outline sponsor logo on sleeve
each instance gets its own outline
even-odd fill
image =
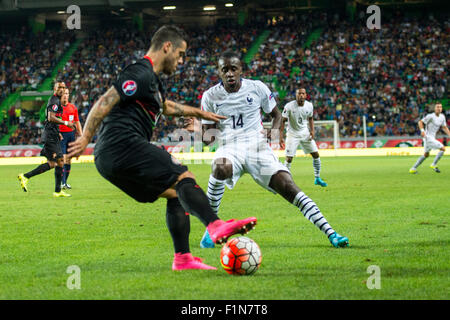
[[[55,112],[59,111],[58,110],[58,106],[59,105],[55,104],[52,106],[52,110]]]
[[[122,89],[125,95],[130,96],[134,95],[137,90],[137,85],[135,81],[131,80],[125,80],[122,85]]]

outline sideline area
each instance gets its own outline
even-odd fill
[[[321,157],[334,157],[347,156],[351,157],[358,156],[358,157],[365,156],[418,156],[422,155],[424,151],[424,147],[395,147],[391,148],[370,148],[362,149],[358,148],[336,149],[320,149],[319,152]],[[214,157],[214,152],[192,152],[190,153],[171,153],[175,158],[185,163],[201,164],[204,160],[208,164]],[[39,156],[37,157],[12,157],[0,158],[0,165],[24,165],[45,163],[47,158]],[[94,155],[84,155],[86,156],[81,156],[77,159],[73,158],[71,163],[94,163]],[[275,154],[281,159],[285,156],[284,150],[275,150]],[[310,155],[305,156],[302,150],[297,150],[296,157],[310,157]],[[432,150],[429,155],[433,155],[437,154],[437,150]]]

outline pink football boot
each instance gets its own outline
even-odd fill
[[[226,243],[229,237],[235,234],[239,233],[244,234],[251,230],[255,227],[257,220],[255,217],[252,217],[241,220],[233,220],[224,221],[219,219],[211,223],[207,226],[208,233],[210,234],[211,240],[215,243],[221,244]]]
[[[217,270],[217,268],[202,263],[202,259],[197,257],[193,257],[191,253],[187,253],[183,254],[179,253],[175,253],[172,268],[172,270],[177,270],[175,271],[182,270],[194,269],[213,270]]]

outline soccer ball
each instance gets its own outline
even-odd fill
[[[249,238],[245,237],[236,237],[228,240],[221,250],[220,258],[221,264],[227,273],[237,275],[251,275],[257,271],[261,263],[262,257],[260,249],[256,242]]]

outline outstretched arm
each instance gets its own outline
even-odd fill
[[[164,104],[163,110],[163,114],[171,116],[181,116],[201,118],[207,120],[218,122],[227,118],[224,116],[218,115],[211,112],[204,111],[199,108],[192,107],[174,102],[172,101],[166,100]]]
[[[114,87],[111,87],[106,93],[102,95],[98,101],[93,106],[88,115],[86,122],[84,126],[83,133],[77,140],[69,144],[69,152],[68,157],[76,157],[80,156],[94,136],[98,128],[103,120],[109,113],[115,105],[119,102],[120,98],[119,94]]]

